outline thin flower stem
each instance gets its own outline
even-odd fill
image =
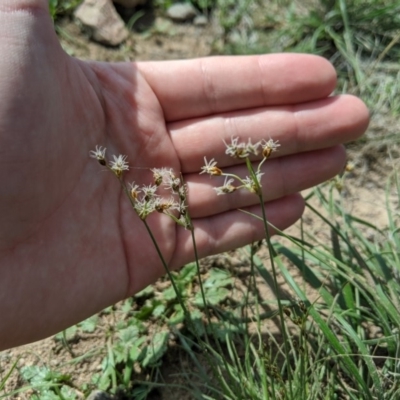
[[[158,255],[170,280],[173,287],[179,303],[184,313],[185,317],[191,325],[190,314],[187,309],[185,305],[180,292],[176,284],[173,276],[165,260],[156,240],[152,232],[145,219],[142,219],[143,222],[147,230],[154,245]],[[132,207],[134,208],[134,202],[132,198],[129,193],[129,191],[124,182],[121,176],[118,179],[124,191],[130,202]]]
[[[156,248],[158,254],[161,260],[169,278],[173,286],[179,302],[183,310],[186,319],[188,324],[200,345],[200,347],[205,355],[209,364],[213,371],[214,376],[221,382],[221,378],[220,374],[210,358],[209,351],[203,341],[199,335],[187,309],[184,303],[180,293],[174,281],[174,279],[165,261],[157,243],[152,233],[150,228],[145,220],[143,220],[146,228]],[[203,301],[205,300],[204,290],[202,286],[199,267],[198,261],[197,250],[195,251],[196,257],[196,263],[199,276],[200,287],[202,291]],[[208,310],[207,304],[205,303],[206,314],[211,328],[212,326]],[[205,334],[207,345],[211,347],[208,336],[205,329]],[[217,338],[215,338],[220,351],[222,355],[222,349],[219,342]],[[226,370],[228,366],[224,357],[222,357]],[[194,241],[193,230],[192,225],[190,225],[193,239]]]
[[[222,176],[234,178],[234,179],[239,181],[243,183],[243,180],[238,176],[234,174],[228,173],[223,172],[222,175]]]
[[[195,255],[195,259],[196,267],[199,283],[200,290],[203,302],[208,323],[211,327],[211,317],[209,311],[208,305],[206,299],[205,293],[200,270],[199,260],[196,243],[194,232],[194,228],[190,219],[190,229],[193,246]],[[206,336],[208,342],[208,338],[206,334]]]
[[[154,237],[152,232],[145,219],[143,222],[147,230],[156,249],[158,255],[170,280],[176,294],[179,303],[184,313],[185,317],[186,318],[191,322],[190,314],[185,305],[180,292],[176,284],[173,276],[164,258],[156,240]]]
[[[191,220],[189,213],[187,213],[186,218],[188,219],[193,245],[197,272],[201,294],[205,310],[207,321],[209,326],[211,330],[218,348],[219,354],[223,355],[224,353],[219,340],[215,332],[215,328],[212,323],[211,317],[206,299],[204,288],[200,271],[199,259],[195,237],[194,231],[194,227]],[[222,361],[224,364],[225,370],[228,371],[229,367],[225,357],[222,356]],[[211,346],[208,335],[205,329],[205,334],[207,345]]]
[[[149,234],[158,255],[170,280],[179,303],[183,311],[189,329],[194,335],[198,343],[200,348],[205,356],[212,371],[216,379],[217,379],[226,395],[232,395],[232,389],[229,385],[227,386],[221,373],[218,365],[211,359],[211,354],[215,351],[209,342],[206,330],[205,329],[206,343],[200,336],[187,308],[184,303],[181,293],[175,282],[174,278],[164,258],[160,248],[149,226],[146,221],[146,216],[139,215],[135,206],[136,196],[131,195],[131,190],[136,190],[137,186],[133,185],[130,191],[123,180],[123,172],[129,170],[129,166],[126,160],[126,156],[114,157],[114,161],[109,164],[105,158],[105,151],[102,147],[96,146],[96,150],[90,152],[90,156],[97,159],[101,165],[106,166],[107,169],[112,172],[119,182],[125,194],[128,198],[132,207],[144,224],[146,229]],[[222,359],[226,371],[229,371],[229,367],[225,358],[220,344],[218,338],[215,334],[206,301],[205,294],[200,274],[199,260],[195,241],[193,225],[187,213],[185,227],[191,230],[192,238],[194,246],[196,263],[200,287],[203,300],[209,325],[212,330],[220,352],[220,359]],[[181,221],[177,220],[172,214],[168,214],[178,225],[182,225]],[[235,384],[235,379],[232,384],[239,393],[239,389]],[[116,387],[115,383],[113,379],[113,387]]]
[[[260,173],[261,171],[261,167],[263,164],[263,163],[268,159],[264,157],[260,163],[259,164],[257,168],[257,173]]]
[[[251,162],[250,162],[249,158],[246,158],[246,164],[250,174],[256,186],[262,212],[262,218],[264,226],[265,234],[266,239],[270,256],[272,273],[273,277],[274,289],[277,296],[278,307],[281,324],[282,333],[284,341],[284,345],[285,353],[287,361],[288,378],[289,382],[290,398],[294,399],[293,395],[292,380],[292,374],[289,356],[289,351],[288,338],[284,316],[283,308],[278,289],[277,275],[276,268],[274,260],[274,250],[271,242],[271,238],[270,233],[268,227],[268,223],[262,192],[262,190],[257,178]]]

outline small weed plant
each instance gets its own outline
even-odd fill
[[[200,267],[198,260],[183,267],[180,272],[172,272],[164,261],[167,277],[157,285],[148,287],[123,303],[118,309],[111,307],[102,312],[111,323],[102,329],[106,332],[101,370],[91,376],[91,381],[79,390],[73,385],[70,376],[43,366],[24,366],[19,373],[28,386],[0,398],[7,398],[29,389],[34,399],[79,399],[94,388],[139,399],[147,399],[153,389],[164,386],[161,369],[163,358],[173,342],[186,352],[194,367],[181,372],[177,389],[187,391],[192,398],[212,400],[265,399],[383,399],[394,400],[400,397],[400,262],[399,211],[391,205],[400,203],[400,180],[395,172],[388,181],[386,209],[389,225],[383,230],[346,212],[342,195],[346,182],[346,173],[341,177],[314,190],[307,198],[308,211],[330,231],[330,241],[312,235],[310,231],[301,231],[298,238],[282,234],[273,242],[269,236],[269,223],[264,209],[263,217],[253,216],[264,221],[267,258],[261,242],[242,249],[249,262],[249,276],[241,299],[224,307],[235,284],[231,272],[216,268],[206,270]],[[129,168],[126,155],[119,155],[108,161],[105,148],[97,147],[90,155],[111,172],[122,187],[140,223],[145,224],[151,212],[163,213],[182,229],[195,230],[188,211],[186,184],[169,168],[152,169],[153,183],[139,187],[134,182],[125,183]],[[248,176],[242,177],[225,173],[214,159],[206,160],[200,173],[224,178],[223,184],[215,188],[217,195],[226,196],[240,189],[249,191],[263,203],[261,178],[272,153],[279,150],[279,144],[271,139],[256,143],[241,143],[237,137],[226,144],[226,153],[233,157],[244,159],[248,168]],[[56,339],[67,348],[77,335],[98,330],[98,318],[93,317],[58,335]],[[274,294],[274,298],[267,300],[257,291],[261,282]],[[257,165],[249,160],[256,154],[262,159]],[[297,271],[302,277],[302,281],[293,278]],[[15,363],[7,376],[17,367]]]
[[[60,17],[67,14],[71,13],[82,1],[83,0],[49,0],[49,10],[53,20],[55,20]]]
[[[98,146],[89,154],[116,177],[140,223],[145,225],[166,271],[166,278],[121,303],[57,335],[54,339],[75,358],[73,342],[80,337],[100,332],[104,339],[104,347],[100,350],[102,361],[99,369],[83,387],[76,388],[71,376],[43,364],[23,367],[18,372],[25,386],[12,392],[5,392],[7,381],[18,368],[18,359],[0,377],[0,399],[16,398],[27,391],[34,400],[72,400],[85,398],[94,388],[136,399],[146,399],[154,388],[163,386],[161,368],[164,357],[173,344],[186,352],[194,367],[181,372],[176,389],[186,390],[192,399],[219,400],[269,400],[372,399],[395,400],[400,398],[400,232],[399,226],[400,180],[394,167],[386,191],[387,228],[379,228],[372,222],[357,218],[346,210],[344,192],[347,174],[314,190],[306,197],[308,213],[329,232],[329,239],[314,235],[310,229],[302,229],[297,238],[280,232],[277,240],[269,238],[270,224],[264,208],[261,219],[265,228],[265,241],[245,247],[242,251],[248,261],[249,275],[241,298],[230,301],[236,278],[231,271],[218,268],[204,269],[197,260],[185,266],[178,272],[170,271],[146,220],[152,213],[160,213],[191,233],[196,255],[195,230],[187,204],[187,188],[178,172],[166,167],[151,169],[152,181],[140,186],[127,180],[129,166],[126,155],[107,157],[105,148]],[[298,13],[298,2],[281,0],[273,2],[285,9],[284,17],[265,14],[265,20],[279,28],[279,49],[308,51],[330,57],[344,79],[343,86],[352,88],[378,111],[386,108],[399,115],[399,69],[380,62],[399,59],[399,3],[382,0],[318,0],[315,6]],[[248,191],[258,198],[263,207],[261,180],[271,154],[279,150],[279,144],[271,139],[255,143],[244,143],[234,136],[226,146],[226,154],[246,161],[248,173],[245,177],[227,174],[214,159],[205,158],[201,173],[224,179],[222,185],[214,188],[218,195],[227,196],[237,191]],[[232,53],[243,52],[238,43],[253,51],[257,38],[252,11],[256,2],[223,0],[197,0],[194,5],[203,12],[216,14],[223,29],[222,38],[224,50]],[[48,0],[53,19],[72,10],[80,1]],[[262,284],[275,296],[267,299],[258,290]],[[154,5],[166,8],[173,1],[157,0]],[[256,157],[261,161],[256,164],[249,160]],[[89,359],[93,352],[82,357]],[[382,70],[382,75],[372,74]]]
[[[398,377],[400,344],[399,339],[400,319],[398,299],[400,294],[399,238],[396,223],[399,217],[388,205],[390,226],[388,233],[377,232],[377,236],[386,235],[387,241],[377,240],[374,244],[364,239],[359,229],[360,225],[374,226],[347,214],[331,193],[328,200],[319,189],[314,194],[330,213],[328,219],[309,204],[309,208],[331,229],[331,244],[310,245],[308,238],[296,239],[283,234],[292,247],[271,243],[261,187],[262,168],[272,153],[278,150],[280,145],[271,139],[253,144],[250,139],[247,143],[240,142],[238,138],[232,138],[231,142],[226,144],[226,154],[245,160],[249,176],[241,177],[224,172],[213,158],[205,161],[200,173],[224,177],[223,185],[215,188],[217,195],[228,195],[238,190],[246,190],[259,197],[270,260],[269,270],[257,255],[253,245],[249,250],[253,279],[246,297],[255,331],[251,335],[245,322],[235,322],[243,327],[237,335],[221,335],[221,327],[212,320],[210,309],[214,300],[209,288],[218,294],[217,299],[224,298],[226,292],[202,280],[198,259],[192,267],[188,266],[180,279],[169,270],[155,240],[153,240],[172,285],[164,300],[176,299],[173,316],[186,324],[191,337],[179,336],[194,359],[196,347],[205,356],[212,370],[202,389],[202,398],[213,399],[319,399],[324,392],[327,398],[373,399],[382,398],[394,399],[399,393]],[[194,230],[187,207],[187,188],[171,169],[152,169],[154,184],[138,187],[135,183],[125,184],[124,173],[129,169],[126,156],[113,156],[113,161],[107,161],[103,147],[98,147],[90,154],[117,177],[132,206],[144,225],[151,212],[162,212],[183,228],[191,231],[195,249]],[[255,273],[264,279],[276,296],[276,315],[281,341],[263,331],[261,313],[262,299],[257,297]],[[196,300],[188,300],[185,284],[196,274],[201,289],[197,301],[206,316],[205,327],[199,330],[198,323],[202,321],[198,313],[192,313],[191,303],[196,305]],[[318,294],[314,300],[309,299],[306,292],[292,277],[287,267],[288,261],[301,272],[305,280]],[[291,291],[282,298],[277,274],[285,279]],[[161,186],[170,191],[171,197],[162,197],[156,193]],[[255,168],[249,157],[261,155],[261,160]],[[336,182],[336,188],[342,189],[344,177]],[[345,230],[335,221],[337,217],[345,222]],[[399,197],[398,177],[394,176],[397,192]],[[224,319],[224,315],[213,313],[213,317]],[[381,333],[376,337],[371,333],[376,329]]]

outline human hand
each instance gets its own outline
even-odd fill
[[[123,178],[142,184],[152,183],[150,168],[167,167],[182,173],[189,189],[188,200],[200,257],[217,253],[263,238],[263,224],[237,210],[241,208],[260,214],[256,196],[240,190],[228,196],[217,196],[213,190],[216,181],[199,173],[204,157],[215,158],[225,170],[245,174],[245,165],[226,156],[224,142],[238,136],[242,141],[268,139],[279,140],[281,147],[265,165],[262,183],[267,213],[272,224],[283,230],[302,215],[303,201],[297,192],[332,177],[343,168],[346,157],[341,143],[357,138],[367,128],[368,112],[361,101],[351,96],[328,97],[335,87],[335,72],[327,61],[314,56],[289,54],[243,57],[220,57],[180,61],[112,64],[77,60],[64,53],[60,46],[47,10],[47,0],[0,0],[0,183],[0,349],[34,341],[59,331],[136,292],[161,276],[164,269],[142,223],[132,210],[114,176],[104,172],[88,155],[98,144],[107,148],[107,154],[127,154],[130,169]],[[170,267],[175,269],[194,258],[189,232],[178,226],[163,214],[149,217],[149,224]]]

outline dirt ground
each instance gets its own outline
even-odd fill
[[[132,33],[127,42],[119,48],[107,48],[88,40],[77,25],[68,20],[62,21],[58,28],[58,33],[64,49],[71,55],[79,58],[109,61],[154,60],[177,59],[207,56],[215,52],[216,28],[212,23],[204,27],[197,27],[190,24],[174,24],[165,19],[156,18],[150,31],[146,34]],[[76,389],[88,382],[88,378],[102,369],[101,363],[105,346],[103,331],[113,321],[105,314],[99,322],[99,328],[93,333],[81,333],[77,339],[70,343],[69,350],[58,340],[51,338],[32,344],[0,353],[0,380],[9,369],[14,361],[18,359],[18,368],[27,365],[45,365],[71,375]],[[378,226],[386,227],[387,219],[384,198],[385,182],[393,162],[398,164],[399,156],[399,149],[395,147],[390,148],[393,158],[389,156],[388,147],[384,142],[379,146],[349,145],[349,158],[357,168],[347,177],[345,193],[346,206],[353,214],[371,221]],[[161,371],[164,381],[171,383],[181,383],[179,378],[172,376],[183,369],[191,369],[190,360],[173,345],[165,357]],[[368,136],[382,136],[388,129],[393,132],[400,132],[400,125],[394,118],[378,115],[372,121]],[[223,265],[229,268],[236,268],[244,259],[239,251],[209,259],[208,263]],[[190,399],[184,391],[165,388],[154,391],[148,398],[155,400]],[[322,237],[329,235],[309,212],[305,213],[304,220],[308,228]],[[8,381],[5,390],[10,391],[25,386],[15,370]],[[17,399],[29,399],[33,393],[29,391],[24,391],[10,398]],[[264,298],[268,297],[269,288],[264,286],[259,289],[264,292]],[[289,231],[295,233],[298,227],[294,227]],[[138,379],[145,379],[149,377],[139,375]]]

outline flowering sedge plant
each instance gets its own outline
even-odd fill
[[[106,160],[106,148],[97,145],[96,148],[90,152],[90,157],[94,158],[103,166],[107,167],[119,180],[130,200],[134,210],[141,220],[145,220],[153,212],[163,213],[173,219],[177,224],[187,228],[191,226],[186,204],[187,194],[187,187],[174,173],[172,169],[168,168],[157,168],[151,169],[153,176],[153,182],[148,185],[144,185],[140,187],[134,182],[130,182],[127,186],[123,178],[124,171],[129,171],[129,166],[126,155],[113,156],[113,161]],[[167,197],[158,193],[161,187],[167,190],[171,194]]]
[[[261,207],[266,239],[270,257],[275,293],[278,293],[278,284],[276,268],[274,263],[273,248],[270,239],[270,234],[268,228],[268,222],[264,204],[261,182],[261,178],[263,174],[261,167],[271,155],[272,153],[277,151],[280,146],[278,142],[271,139],[259,141],[253,145],[250,138],[247,143],[239,142],[238,138],[234,137],[229,144],[225,143],[226,149],[225,153],[234,158],[245,159],[246,164],[249,174],[243,178],[231,173],[226,173],[217,166],[217,162],[213,159],[209,161],[204,157],[205,164],[201,169],[200,174],[206,173],[212,176],[224,176],[225,178],[223,185],[215,188],[217,195],[226,195],[243,188],[257,195],[259,199]],[[284,339],[284,351],[287,359],[289,359],[290,350],[287,339],[288,335],[285,324],[284,309],[279,296],[277,299],[281,325],[281,329]],[[249,158],[252,155],[258,156],[261,152],[262,158],[255,170]],[[291,371],[288,365],[289,382],[291,380]]]
[[[169,168],[152,168],[153,182],[147,185],[140,186],[133,182],[126,184],[124,178],[124,173],[130,170],[126,155],[113,156],[113,160],[107,160],[106,155],[106,149],[98,145],[90,153],[90,157],[94,158],[116,176],[128,197],[134,211],[143,222],[149,233],[170,280],[189,326],[207,355],[207,348],[199,335],[172,275],[156,241],[146,221],[147,217],[154,212],[165,214],[179,225],[191,231],[200,289],[205,311],[209,325],[212,327],[211,316],[208,309],[200,271],[193,226],[188,212],[187,199],[187,188],[181,177],[177,177],[173,170]],[[226,149],[226,154],[232,157],[245,160],[250,175],[243,178],[233,174],[225,172],[217,166],[217,162],[213,158],[209,161],[204,157],[205,165],[201,167],[200,174],[208,174],[212,176],[224,176],[225,178],[222,186],[213,188],[218,195],[230,194],[240,189],[245,189],[255,194],[259,197],[263,212],[263,217],[267,240],[271,255],[272,254],[261,188],[262,166],[272,153],[278,150],[280,144],[272,139],[260,141],[253,144],[250,138],[246,143],[240,142],[238,137],[234,137],[229,144],[225,143]],[[262,158],[255,171],[249,158],[252,154],[256,156],[261,154]],[[271,261],[275,285],[277,286],[276,272],[271,256]],[[278,298],[279,309],[283,324],[283,308]],[[214,368],[211,359],[209,364]],[[206,332],[206,342],[209,343]],[[220,354],[224,353],[220,347]],[[217,339],[215,344],[220,345]],[[288,348],[285,354],[289,354]],[[218,371],[214,372],[218,377]]]
[[[100,165],[104,166],[116,176],[129,199],[133,209],[146,226],[160,258],[176,292],[178,298],[185,313],[187,312],[171,274],[157,243],[146,221],[147,217],[154,212],[165,214],[179,225],[191,231],[202,296],[205,306],[206,302],[200,276],[200,269],[198,261],[194,230],[188,211],[187,202],[187,187],[181,178],[177,176],[171,168],[152,168],[153,182],[147,185],[140,186],[133,182],[126,184],[124,177],[124,173],[130,170],[126,155],[114,155],[112,160],[106,159],[106,148],[97,145],[95,150],[90,151],[90,156],[98,161]],[[262,205],[261,179],[262,175],[261,168],[263,164],[280,146],[279,142],[271,140],[263,140],[253,144],[250,138],[247,143],[240,142],[238,137],[234,137],[229,144],[225,143],[226,147],[226,154],[234,158],[245,159],[250,175],[242,178],[234,174],[226,173],[221,170],[214,159],[208,160],[204,157],[205,164],[201,169],[200,175],[205,173],[211,176],[224,176],[225,180],[222,186],[214,188],[218,195],[228,194],[243,188],[258,195]],[[249,155],[258,155],[262,153],[262,159],[255,171],[249,159]],[[265,225],[267,239],[269,238],[267,226]],[[162,194],[159,193],[161,188],[163,189]],[[266,224],[266,215],[264,219]]]
[[[255,194],[261,194],[261,178],[263,174],[260,169],[264,163],[270,156],[273,152],[277,151],[280,145],[277,141],[273,141],[272,139],[259,141],[253,145],[250,138],[247,143],[239,142],[238,138],[234,136],[229,144],[225,143],[226,149],[225,153],[234,158],[246,159],[246,163],[249,171],[250,176],[242,178],[234,174],[225,173],[217,166],[217,162],[212,158],[209,162],[205,156],[204,159],[205,165],[201,169],[200,175],[201,174],[205,173],[211,176],[224,176],[225,178],[223,185],[214,189],[218,195],[222,195],[232,193],[239,189],[244,188]],[[261,153],[263,157],[258,166],[255,172],[249,160],[249,155],[258,155]]]
[[[193,229],[187,208],[187,187],[171,168],[152,168],[153,177],[153,183],[139,187],[134,181],[126,185],[123,177],[124,173],[130,170],[126,155],[113,155],[113,160],[106,160],[106,148],[97,145],[95,150],[90,151],[90,156],[111,171],[119,180],[130,200],[134,210],[141,220],[145,220],[153,212],[163,213],[171,218],[179,225],[189,229]],[[231,143],[226,144],[226,154],[236,158],[246,159],[250,175],[243,178],[233,174],[225,173],[217,166],[217,162],[213,159],[209,161],[204,157],[205,165],[201,167],[200,175],[205,173],[211,176],[225,176],[223,185],[214,189],[218,195],[230,194],[239,189],[244,188],[255,194],[261,194],[261,166],[281,145],[272,139],[259,141],[253,145],[250,138],[247,143],[239,142],[239,137],[231,138]],[[249,155],[257,155],[261,153],[263,157],[255,172],[248,160]],[[161,187],[169,193],[169,198],[158,193]]]

